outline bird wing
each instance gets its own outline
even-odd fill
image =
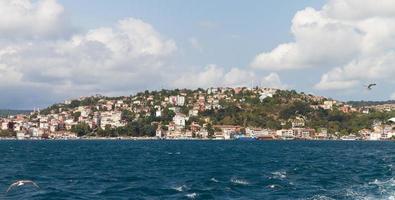
[[[35,187],[40,188],[36,183],[30,180],[25,180],[21,182],[26,183],[30,183],[35,186]]]
[[[6,193],[7,193],[13,188],[19,184],[19,181],[16,182],[10,185],[6,191]]]
[[[369,89],[372,89],[372,87],[378,85],[374,83],[375,84],[370,84],[366,87]]]
[[[40,188],[35,182],[31,181],[30,181],[35,187]]]
[[[28,180],[21,180],[23,181],[18,181],[10,185],[6,191],[7,194],[11,189],[13,189],[14,187],[18,187],[20,183],[24,184],[29,183],[38,188],[40,188],[35,182]]]

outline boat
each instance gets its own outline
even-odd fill
[[[270,135],[263,135],[265,136],[261,136],[257,137],[257,140],[275,140],[276,138],[274,136]]]
[[[343,136],[339,139],[341,140],[346,141],[354,141],[359,139],[357,136],[353,135],[349,135],[347,136]]]
[[[233,137],[237,140],[248,141],[253,141],[257,139],[254,137],[243,135],[236,135]]]

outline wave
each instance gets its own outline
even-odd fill
[[[395,178],[391,178],[387,180],[380,180],[376,179],[373,181],[366,183],[362,185],[353,186],[347,189],[346,190],[345,195],[346,197],[350,197],[354,199],[369,200],[381,199],[386,200],[395,200]]]
[[[248,181],[240,179],[232,178],[231,181],[232,183],[240,185],[249,185],[250,183]]]
[[[275,190],[281,189],[282,187],[282,186],[275,184],[271,184],[273,185],[268,185],[267,188]]]
[[[395,181],[392,177],[391,179],[385,181],[381,181],[377,179],[375,179],[375,180],[368,183],[370,185],[376,185],[380,187],[389,186],[395,186]]]
[[[184,185],[178,186],[171,188],[179,192],[183,192],[186,188],[187,190],[187,186]]]
[[[217,179],[213,178],[211,178],[210,181],[218,183],[219,181]]]
[[[176,155],[180,155],[182,153],[180,152],[173,152],[175,153],[171,152],[165,152],[169,155],[171,155],[175,154]]]
[[[269,178],[278,179],[283,179],[287,178],[287,174],[286,171],[277,171],[270,173],[273,175]]]
[[[186,194],[186,197],[191,199],[195,199],[197,197],[197,193],[188,193],[190,194]]]
[[[333,200],[335,199],[322,195],[316,195],[310,198],[307,199],[309,200]]]

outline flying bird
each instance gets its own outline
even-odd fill
[[[23,186],[26,184],[32,184],[34,187],[39,188],[40,188],[36,183],[30,180],[20,180],[15,182],[9,186],[6,192],[7,193],[14,188],[18,187]]]
[[[372,84],[367,84],[369,85],[365,86],[368,90],[372,90],[372,88],[378,84],[374,83],[370,83]]]

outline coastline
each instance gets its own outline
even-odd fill
[[[302,142],[302,141],[306,142],[315,141],[320,142],[324,141],[343,142],[395,142],[395,140],[353,140],[331,139],[283,139],[265,140],[253,139],[249,140],[231,139],[224,139],[192,138],[163,138],[147,137],[125,138],[97,137],[92,138],[58,138],[44,139],[40,138],[30,139],[5,138],[0,138],[0,141],[226,141],[257,142],[262,142],[285,141],[298,141]]]

